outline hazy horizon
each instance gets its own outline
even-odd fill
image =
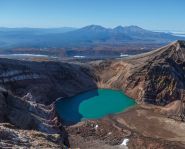
[[[28,28],[33,29],[56,29],[65,28],[78,29],[88,26],[92,25],[96,25],[98,24],[90,24],[88,25],[79,27],[71,26],[67,26],[51,27],[39,27],[23,26],[12,27],[0,26],[0,28],[18,29],[22,29],[20,28],[25,29],[30,29]],[[175,29],[170,30],[166,29],[150,29],[144,28],[140,26],[137,26],[143,28],[144,29],[156,32],[172,32],[173,34],[173,32],[177,33],[175,32],[180,33],[184,33],[185,35],[185,28],[184,30],[178,29],[175,30]],[[103,27],[112,29],[119,26],[126,27],[131,26],[135,26],[137,25],[129,25],[125,26],[123,25],[119,25],[111,27],[107,27],[102,25],[97,25],[100,26],[102,26]]]

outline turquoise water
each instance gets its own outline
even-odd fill
[[[83,120],[84,119],[95,119],[103,117],[110,114],[117,113],[121,112],[132,106],[136,104],[134,100],[125,95],[123,92],[114,90],[106,89],[96,89],[98,90],[94,90],[82,93],[76,96],[70,98],[64,99],[57,101],[56,106],[57,111],[62,120],[66,123],[76,123]]]

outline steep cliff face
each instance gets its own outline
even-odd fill
[[[61,125],[58,119],[54,108],[54,104],[48,105],[50,106],[44,106],[46,105],[36,103],[30,100],[26,100],[25,98],[20,98],[13,95],[7,91],[3,89],[0,89],[0,100],[1,104],[0,111],[1,119],[0,117],[0,122],[8,122],[16,126],[17,127],[24,129],[33,129],[49,133],[59,133],[62,131],[59,129]]]
[[[179,41],[146,54],[124,60],[110,61],[105,61],[94,65],[95,70],[97,75],[99,79],[98,85],[101,87],[102,86],[115,88],[122,89],[130,96],[138,100],[142,101],[156,104],[163,105],[167,104],[175,100],[183,100],[185,97],[184,95],[185,91],[185,42]]]
[[[145,102],[154,103],[162,105],[165,105],[175,100],[185,100],[185,47],[185,43],[183,42],[178,41],[169,45],[168,46],[155,51],[145,56],[149,58],[143,63],[146,63],[144,67],[141,67],[146,70],[147,70],[147,75],[145,79],[145,89],[144,87],[145,92],[142,97]]]
[[[59,97],[64,97],[71,96],[83,91],[88,90],[92,88],[96,88],[96,82],[91,78],[93,78],[92,74],[88,68],[88,67],[80,64],[66,63],[54,62],[48,61],[50,62],[36,62],[20,61],[16,60],[0,59],[0,86],[12,92],[15,96],[24,97],[29,93],[33,100],[38,103],[42,103],[46,105],[50,104],[54,101]]]
[[[14,148],[23,146],[24,147],[34,147],[36,142],[38,146],[43,147],[51,146],[53,148],[58,148],[59,146],[64,147],[64,143],[66,142],[66,133],[61,124],[57,116],[54,103],[48,106],[41,104],[32,101],[28,93],[24,98],[20,98],[15,96],[6,90],[0,87],[0,141],[0,146],[1,148],[10,146]],[[2,124],[4,123],[9,123],[14,126],[7,124]],[[53,133],[54,134],[58,134],[57,138]],[[32,130],[38,130],[37,131]]]
[[[131,58],[125,60],[109,61],[105,61],[94,64],[93,65],[98,78],[98,87],[106,87],[111,88],[122,89],[126,94],[135,99],[139,102],[144,102],[163,106],[168,104],[176,100],[182,101],[180,105],[182,106],[180,111],[184,114],[185,90],[185,42],[181,41],[178,41],[171,44],[151,52],[146,54],[141,55]]]

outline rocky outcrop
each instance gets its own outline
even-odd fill
[[[60,122],[60,121],[57,116],[55,109],[55,103],[48,105],[48,106],[31,101],[30,96],[28,95],[23,98],[20,98],[13,95],[4,89],[0,88],[0,104],[1,102],[0,110],[0,138],[1,140],[0,147],[16,147],[16,145],[20,146],[28,146],[32,147],[37,144],[34,144],[35,140],[38,144],[38,145],[45,146],[50,145],[52,146],[57,148],[62,144],[61,148],[62,147],[66,141],[67,137],[67,135]],[[1,123],[5,123],[9,123],[13,125],[14,129],[6,128],[9,124],[4,126],[3,124],[1,126]],[[56,136],[53,134],[58,134],[57,140],[53,137],[54,141],[53,145],[51,145],[52,143],[52,139],[51,141],[52,136]],[[20,130],[18,129],[23,129],[26,131]],[[34,139],[38,138],[38,140]],[[35,131],[37,130],[38,132]],[[45,133],[47,134],[42,134]],[[48,140],[49,142],[46,141]]]
[[[25,98],[22,99],[13,95],[4,89],[0,89],[0,103],[1,101],[0,113],[1,117],[0,122],[8,122],[14,125],[19,128],[26,129],[32,129],[37,130],[48,133],[59,133],[61,132],[60,128],[61,124],[60,124],[55,111],[54,104],[47,106],[30,101],[23,99]]]
[[[34,130],[30,131],[19,129],[18,129],[14,126],[7,123],[0,123],[0,148],[49,148],[56,149],[60,148],[62,149],[66,148],[63,144],[63,140],[62,140],[60,135],[56,134],[52,134],[42,133]]]

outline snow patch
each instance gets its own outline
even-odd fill
[[[95,129],[96,129],[100,126],[97,125],[95,125]]]
[[[129,141],[129,139],[125,138],[121,144],[122,145],[127,146],[127,144]]]

